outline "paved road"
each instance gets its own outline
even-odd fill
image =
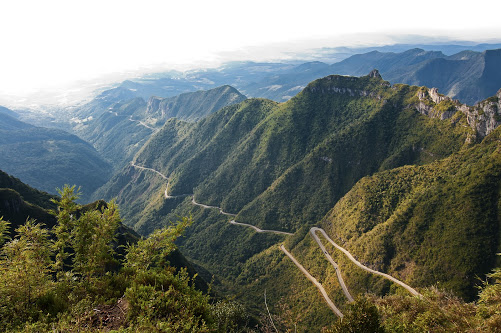
[[[286,232],[282,231],[271,230],[261,229],[253,225],[248,224],[244,223],[236,222],[235,220],[231,220],[230,223],[236,225],[244,226],[252,228],[257,232],[260,233],[271,233],[289,235],[293,235],[293,233]]]
[[[221,214],[229,216],[236,216],[236,214],[234,214],[228,213],[223,211],[222,208],[215,206],[206,205],[199,203],[196,202],[193,195],[192,199],[192,203],[197,206],[207,209],[215,209],[219,210]]]
[[[339,268],[337,264],[329,254],[324,246],[321,241],[315,233],[315,231],[319,228],[311,228],[310,231],[311,234],[317,243],[328,260],[333,266],[335,270],[337,277],[344,294],[348,298],[349,302],[354,302],[354,300],[345,284],[343,279]]]
[[[382,276],[401,286],[407,290],[413,295],[420,297],[423,296],[414,289],[408,285],[401,281],[385,273],[380,272],[367,267],[362,264],[353,257],[347,250],[340,246],[336,243],[327,235],[323,229],[316,227],[310,229],[311,233],[320,245],[321,243],[315,233],[320,231],[326,239],[335,247],[339,250],[343,252],[347,257],[359,267],[368,272]],[[325,249],[322,244],[321,248],[324,252],[325,255],[326,253]]]
[[[326,249],[315,232],[321,232],[326,239],[335,247],[341,251],[353,262],[362,269],[374,274],[380,275],[402,286],[412,294],[416,296],[421,297],[419,293],[411,287],[399,280],[389,275],[369,268],[363,265],[354,258],[348,251],[337,244],[327,235],[323,229],[316,227],[312,227],[310,232],[329,262],[334,266],[337,277],[344,293],[350,302],[354,301],[345,284],[338,266]],[[282,244],[280,248],[294,263],[302,272],[319,290],[330,308],[341,319],[343,315],[328,296],[322,285],[287,251]],[[238,222],[233,219],[229,221],[232,224],[242,226],[249,227],[260,233],[271,233],[287,235],[293,235],[293,233],[271,230],[267,230],[261,229],[253,225]],[[132,162],[132,166],[140,169],[152,171],[156,173],[168,181],[164,194],[166,199],[191,195],[191,194],[172,196],[168,195],[169,178],[156,170],[149,168],[136,165]],[[196,202],[192,194],[192,204],[207,209],[218,209],[221,214],[234,217],[235,214],[224,212],[221,207],[206,205]]]
[[[238,222],[233,219],[234,220],[229,220],[230,224],[242,226],[249,227],[255,230],[256,232],[261,233],[270,233],[288,235],[293,235],[293,233],[286,232],[282,231],[270,230],[261,229],[253,225],[244,223]],[[195,205],[208,209],[208,208],[217,209],[219,210],[221,214],[229,216],[237,216],[234,214],[228,213],[223,211],[220,207],[215,206],[211,206],[198,203],[195,200],[193,196],[192,201],[192,203]]]
[[[221,207],[207,205],[196,202],[194,196],[191,194],[185,194],[173,196],[169,195],[168,192],[170,181],[168,177],[156,170],[151,168],[136,165],[134,162],[131,162],[131,165],[136,168],[144,170],[148,170],[154,172],[159,175],[164,179],[168,181],[166,188],[164,192],[164,198],[168,199],[187,196],[192,196],[192,204],[201,207],[205,209],[217,209],[222,214],[228,216],[235,217],[237,214],[228,213],[223,211]],[[229,222],[234,225],[238,225],[253,228],[256,232],[263,233],[271,233],[287,235],[293,235],[293,233],[286,232],[282,231],[270,230],[261,229],[255,226],[249,224],[243,223],[238,222],[234,220],[230,220]]]
[[[164,197],[167,199],[177,198],[180,197],[189,196],[192,194],[185,194],[172,196],[168,194],[169,185],[170,183],[170,179],[166,176],[158,171],[154,169],[146,167],[136,165],[134,162],[131,162],[131,165],[136,168],[144,170],[148,170],[154,172],[159,175],[164,179],[167,180],[167,184],[166,188],[164,192]]]
[[[156,170],[151,168],[140,166],[137,165],[133,162],[131,162],[131,165],[136,168],[140,169],[147,170],[157,173],[159,175],[164,179],[168,180],[168,177]]]
[[[130,116],[129,119],[129,121],[133,122],[137,122],[138,123],[144,127],[145,127],[154,131],[157,131],[157,129],[153,127],[152,127],[145,123],[141,121],[132,119],[132,116]]]
[[[305,268],[293,257],[291,253],[287,251],[283,245],[281,245],[280,248],[293,262],[310,281],[318,288],[325,300],[327,304],[331,309],[339,318],[343,318],[343,314],[341,312],[335,305],[332,301],[327,294],[327,293],[323,287]]]

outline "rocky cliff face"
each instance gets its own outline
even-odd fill
[[[468,123],[475,133],[476,138],[469,139],[482,139],[493,131],[501,122],[501,88],[496,95],[478,103],[472,107],[461,103],[446,96],[439,94],[437,88],[426,89],[422,88],[418,93],[419,102],[416,107],[417,111],[432,118],[439,118],[443,120],[451,118],[458,112],[462,112],[466,117]]]
[[[467,108],[463,111],[467,116],[468,122],[472,128],[476,130],[477,135],[482,138],[492,132],[495,128],[501,124],[501,88],[496,94],[496,95],[481,102],[472,107]]]
[[[480,140],[492,132],[501,122],[501,88],[496,95],[478,103],[473,106],[468,106],[439,93],[437,88],[431,88],[421,87],[417,93],[418,103],[412,102],[408,107],[416,109],[418,112],[431,118],[438,118],[442,120],[453,118],[459,111],[465,116],[468,124],[474,132],[467,140],[472,141]],[[366,78],[365,84],[360,84],[360,80],[355,77],[332,75],[309,84],[305,90],[311,93],[328,94],[340,94],[347,95],[351,97],[368,97],[387,102],[382,95],[380,88],[386,88],[391,86],[389,82],[383,80],[377,69],[373,69],[367,76],[359,78],[362,79]],[[452,119],[456,122],[460,117]]]
[[[377,69],[374,69],[367,75],[360,78],[356,77],[336,75],[331,75],[319,80],[313,82],[308,85],[305,90],[312,93],[327,94],[337,94],[348,95],[351,97],[368,97],[380,100],[384,99],[379,88],[387,88],[392,85],[388,82],[383,80]],[[360,79],[364,79],[361,83]]]
[[[152,115],[150,114],[154,114],[159,111],[160,104],[165,98],[155,96],[151,96],[148,101],[147,106],[146,113]],[[164,115],[164,111],[162,108],[161,112],[162,116]]]

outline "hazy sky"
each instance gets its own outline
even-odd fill
[[[187,0],[164,1],[146,0],[137,1],[117,0],[45,0],[41,1],[5,0],[0,3],[1,48],[0,53],[0,94],[27,94],[37,90],[61,87],[76,80],[90,80],[105,74],[129,71],[146,70],[160,66],[176,66],[185,65],[200,66],[234,57],[255,59],[278,58],[281,52],[299,51],[303,48],[359,44],[375,44],[391,41],[384,34],[416,34],[474,40],[501,39],[500,1],[482,0],[463,2],[459,1],[423,0],[416,1],[392,0],[374,1],[338,0],[322,1],[314,0],[294,1],[256,0],[252,1],[224,0],[191,1]]]

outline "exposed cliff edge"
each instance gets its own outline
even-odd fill
[[[466,117],[468,123],[475,133],[475,136],[469,140],[475,139],[480,140],[492,132],[501,122],[501,88],[496,95],[478,103],[473,106],[462,104],[458,101],[438,93],[438,88],[429,88],[422,87],[418,93],[419,103],[416,108],[419,112],[430,117],[439,118],[442,120],[452,118],[458,111],[463,113]]]

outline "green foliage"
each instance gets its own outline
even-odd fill
[[[114,251],[113,244],[116,240],[116,230],[120,222],[120,219],[117,207],[113,201],[108,204],[108,207],[104,208],[100,211],[96,210],[85,212],[76,222],[71,234],[71,244],[74,251],[73,266],[75,272],[80,273],[88,279],[92,276],[104,274],[108,265],[112,264],[114,260]]]
[[[456,106],[452,100],[449,100],[447,99],[440,102],[440,103],[435,106],[435,110],[440,114],[441,114],[448,111],[454,111],[456,110]]]
[[[54,266],[54,270],[59,273],[62,273],[64,268],[64,262],[70,255],[67,251],[71,243],[71,233],[75,226],[76,220],[74,216],[79,206],[74,202],[79,196],[79,192],[75,193],[75,186],[72,187],[65,185],[62,190],[58,190],[61,199],[51,199],[57,205],[58,209],[51,212],[56,216],[58,223],[53,230],[56,240],[53,246],[56,254]]]
[[[494,332],[498,332],[501,328],[501,313],[499,313],[499,300],[500,295],[499,279],[494,284],[486,286],[480,290],[480,300],[475,303],[468,303],[449,292],[442,291],[434,287],[423,289],[423,299],[407,296],[388,296],[381,298],[372,296],[371,300],[377,307],[381,316],[381,322],[386,332]],[[493,303],[485,302],[486,291]],[[492,274],[496,274],[497,270]]]
[[[404,85],[391,85],[379,78],[330,76],[313,82],[299,94],[287,102],[279,104],[261,99],[252,99],[222,109],[194,124],[171,119],[137,154],[135,163],[158,170],[170,178],[170,195],[193,194],[198,202],[221,207],[224,211],[237,214],[236,220],[267,229],[297,231],[285,242],[297,253],[306,255],[316,277],[329,285],[329,291],[336,295],[335,276],[322,262],[326,260],[309,250],[307,229],[324,218],[322,225],[333,237],[339,239],[361,260],[417,286],[426,286],[435,281],[465,297],[474,297],[475,274],[483,274],[491,270],[498,237],[496,208],[498,197],[499,157],[493,137],[485,139],[485,146],[466,143],[472,131],[461,111],[448,119],[430,118],[418,112],[419,93],[428,89]],[[192,206],[189,197],[164,200],[166,181],[150,171],[141,171],[128,167],[106,186],[108,198],[119,193],[117,200],[131,224],[145,234],[179,216],[193,215],[195,221],[186,238],[178,240],[180,247],[195,263],[216,274],[219,290],[237,290],[240,300],[246,298],[256,314],[262,287],[286,280],[290,286],[304,277],[291,275],[292,266],[285,269],[273,247],[283,236],[258,234],[229,224],[228,219],[215,210]],[[359,272],[350,265],[345,271],[357,293],[369,289],[380,294],[402,292],[389,283]],[[296,303],[293,307],[309,313],[308,324],[320,313],[317,309]],[[438,107],[448,112],[452,106],[445,102]],[[310,291],[307,300],[316,300],[317,293]],[[276,293],[287,292],[287,287],[278,287]]]
[[[32,220],[28,220],[26,224],[16,229],[17,237],[3,245],[0,254],[0,288],[0,330],[18,325],[29,319],[37,321],[42,314],[40,305],[47,296],[53,289],[50,274],[50,242],[48,238],[48,231]]]
[[[0,153],[3,158],[0,161],[0,169],[21,179],[26,183],[47,192],[54,193],[56,188],[68,183],[77,184],[84,187],[89,195],[108,180],[111,172],[111,167],[91,145],[76,136],[57,129],[35,127],[31,125],[8,129],[0,129]],[[17,191],[22,195],[22,191]],[[24,199],[29,201],[29,197]]]
[[[191,218],[183,217],[181,221],[175,225],[171,226],[167,228],[159,229],[154,232],[146,239],[141,240],[129,247],[126,257],[125,267],[129,267],[138,270],[147,270],[150,266],[157,267],[162,267],[165,263],[169,254],[176,248],[174,242],[184,231],[193,222]]]
[[[219,332],[237,332],[241,331],[241,328],[247,326],[249,318],[245,308],[240,304],[236,302],[224,300],[225,301],[219,301],[214,304],[211,309],[211,313],[217,325],[216,330]]]
[[[1,218],[0,216],[0,246],[2,246],[6,240],[10,239],[9,238],[7,233],[8,233],[10,222],[7,221],[3,219],[3,215]]]
[[[350,308],[343,318],[340,320],[330,329],[325,330],[326,333],[330,332],[337,333],[359,332],[372,333],[381,333],[385,331],[381,325],[377,307],[368,299],[364,297],[359,297],[354,303],[350,304]]]
[[[66,186],[60,192],[61,198],[53,200],[57,207],[53,212],[57,217],[59,223],[52,229],[53,235],[42,225],[30,220],[16,229],[16,237],[0,247],[0,330],[17,332],[48,331],[95,331],[119,329],[129,332],[155,331],[160,332],[237,332],[247,325],[246,315],[242,306],[236,303],[220,302],[212,305],[208,295],[195,288],[197,275],[190,277],[186,268],[177,269],[171,266],[169,261],[176,246],[174,242],[192,222],[191,218],[183,218],[177,224],[155,232],[149,237],[127,247],[123,266],[117,266],[115,250],[120,219],[117,207],[114,202],[91,205],[82,207],[74,202],[78,197],[74,187]],[[0,217],[0,237],[7,241],[6,233],[9,223]]]
[[[362,177],[383,169],[388,169],[407,164],[424,164],[447,156],[461,148],[468,132],[462,125],[465,120],[443,122],[421,115],[413,108],[418,102],[416,97],[420,88],[403,85],[389,87],[388,83],[378,78],[330,76],[313,82],[302,92],[288,102],[280,104],[260,99],[249,99],[239,104],[224,108],[194,124],[171,120],[142,148],[136,157],[136,164],[154,168],[171,177],[170,195],[194,193],[198,201],[222,207],[227,212],[238,213],[237,220],[269,229],[293,231],[322,217]],[[129,167],[106,186],[104,196],[110,198],[119,193],[118,203],[122,206],[126,217],[139,229],[149,232],[153,229],[147,225],[156,223],[172,211],[164,212],[159,195],[163,182],[157,175],[142,175],[137,178]]]
[[[126,291],[125,296],[131,304],[128,317],[134,330],[143,331],[155,330],[161,332],[189,332],[208,331],[213,324],[208,296],[204,295],[190,284],[191,280],[184,269],[176,275],[167,266],[162,269],[154,269],[146,271],[140,271],[136,273],[130,287]]]
[[[447,288],[468,299],[473,299],[476,293],[474,286],[479,283],[475,276],[486,274],[494,266],[499,234],[498,224],[500,219],[498,207],[501,200],[499,193],[501,170],[498,129],[477,146],[464,149],[446,159],[423,166],[407,166],[379,173],[363,179],[335,206],[322,223],[328,233],[345,242],[345,246],[361,260],[403,279],[415,286],[425,286],[439,282],[443,288]]]
[[[501,270],[498,266],[493,272],[488,275],[488,280],[484,284],[479,294],[478,307],[478,315],[484,322],[487,327],[493,331],[496,329],[501,329]]]

